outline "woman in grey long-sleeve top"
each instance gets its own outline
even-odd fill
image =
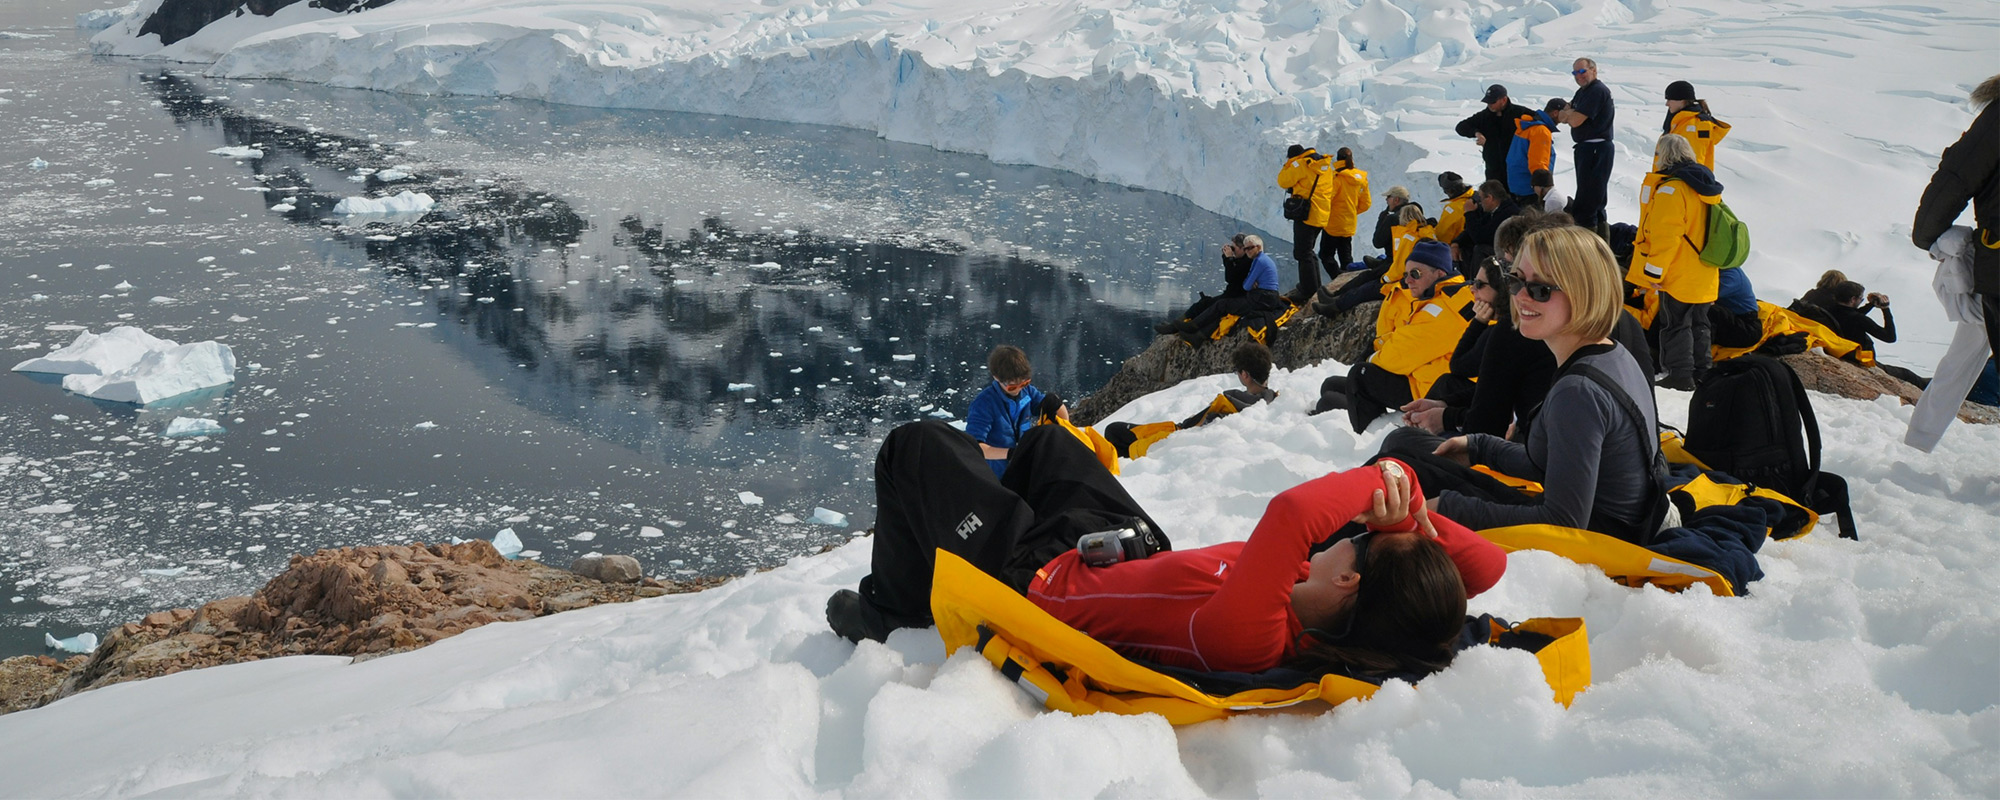
[[[1644,540],[1658,487],[1653,478],[1657,427],[1650,385],[1632,355],[1608,338],[1619,314],[1621,286],[1611,253],[1601,240],[1582,228],[1566,227],[1534,232],[1523,242],[1514,275],[1507,281],[1517,327],[1524,336],[1546,343],[1559,364],[1558,376],[1538,413],[1521,423],[1531,426],[1524,445],[1482,433],[1452,438],[1437,446],[1436,455],[1464,464],[1481,464],[1511,476],[1539,481],[1545,489],[1538,501],[1525,495],[1509,496],[1487,486],[1445,485],[1435,498],[1439,512],[1475,530],[1512,525],[1548,524],[1587,529],[1636,541]],[[1634,420],[1622,400],[1587,374],[1592,368],[1609,379],[1642,418]]]

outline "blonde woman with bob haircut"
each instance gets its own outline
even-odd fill
[[[1417,468],[1422,485],[1435,491],[1436,509],[1476,530],[1527,524],[1544,524],[1586,529],[1643,544],[1659,529],[1669,508],[1664,491],[1664,464],[1658,451],[1656,411],[1648,378],[1628,350],[1609,339],[1621,313],[1622,286],[1614,258],[1603,241],[1583,228],[1569,226],[1536,231],[1527,236],[1503,285],[1512,302],[1512,316],[1521,335],[1547,345],[1558,365],[1557,375],[1543,403],[1518,419],[1516,441],[1484,433],[1449,438],[1429,453],[1388,452]],[[1544,493],[1533,497],[1469,468],[1477,463],[1507,475],[1543,483]]]

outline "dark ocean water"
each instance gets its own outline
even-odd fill
[[[24,360],[90,331],[131,324],[176,341],[220,340],[236,350],[236,383],[144,409],[66,394],[56,382],[19,373],[0,374],[0,655],[40,651],[42,636],[103,630],[147,612],[255,590],[297,553],[344,545],[489,537],[508,527],[552,564],[595,550],[636,554],[655,575],[724,574],[772,564],[846,539],[871,524],[874,446],[897,423],[959,415],[984,381],[984,354],[1001,341],[1027,349],[1042,387],[1073,398],[1099,385],[1152,338],[1148,326],[1216,280],[1217,243],[1241,226],[1172,197],[878,139],[855,131],[704,116],[575,108],[485,99],[407,97],[282,83],[204,80],[196,68],[91,58],[72,29],[27,26],[17,9],[0,27],[31,36],[0,39],[0,354]],[[331,214],[338,199],[409,189],[431,193],[439,207],[425,216],[368,220]],[[228,431],[212,439],[168,440],[158,434],[179,416],[217,419]],[[821,507],[847,516],[845,529],[811,521]],[[258,149],[256,158],[211,153],[231,146]]]

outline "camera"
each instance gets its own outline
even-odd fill
[[[1125,561],[1142,560],[1161,550],[1159,539],[1150,526],[1142,519],[1133,519],[1127,527],[1088,533],[1078,539],[1077,548],[1081,561],[1088,566],[1101,567]]]

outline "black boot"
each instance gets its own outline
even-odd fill
[[[854,590],[840,590],[829,598],[826,608],[826,615],[830,626],[834,632],[844,638],[857,643],[864,639],[882,642],[896,627],[887,620],[882,613]]]

